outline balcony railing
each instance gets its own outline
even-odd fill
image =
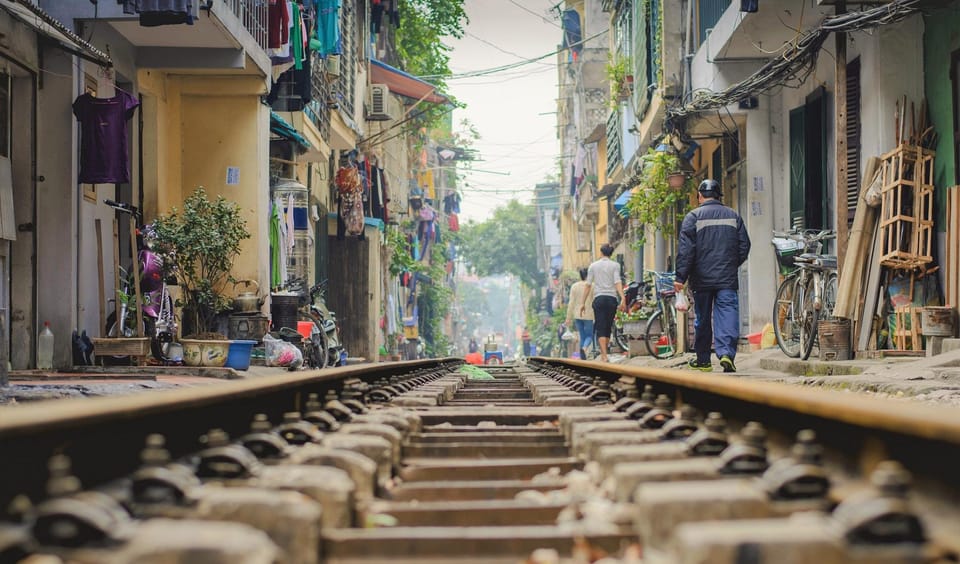
[[[268,0],[223,0],[229,9],[231,9],[241,22],[244,27],[255,40],[262,49],[266,50],[268,46]]]
[[[321,137],[325,139],[329,138],[330,122],[330,108],[334,101],[330,79],[325,70],[324,61],[314,53],[311,68],[311,81],[312,101],[303,108],[308,117],[315,125],[320,133]]]

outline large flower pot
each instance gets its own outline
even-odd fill
[[[183,347],[183,359],[185,364],[189,366],[223,367],[226,362],[229,351],[230,341],[224,340],[213,340],[181,339],[181,344]]]

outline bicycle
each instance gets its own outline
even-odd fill
[[[831,317],[837,294],[837,259],[835,255],[821,255],[823,241],[834,238],[836,233],[828,230],[809,231],[775,232],[773,241],[780,273],[786,276],[778,288],[773,309],[774,331],[778,345],[787,356],[808,360],[817,337],[817,326],[821,317]]]
[[[650,355],[659,359],[666,359],[674,356],[678,353],[677,338],[678,333],[677,322],[677,314],[675,306],[676,296],[676,291],[674,287],[675,273],[671,272],[653,272],[656,292],[657,309],[647,321],[645,333],[645,344]]]

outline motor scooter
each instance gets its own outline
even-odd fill
[[[137,227],[137,252],[141,294],[141,308],[143,316],[143,334],[150,339],[151,353],[158,360],[165,363],[180,360],[173,358],[176,349],[171,347],[177,329],[172,300],[166,283],[164,257],[152,249],[152,230],[150,226],[140,226],[141,216],[138,208],[130,204],[121,203],[110,200],[103,200],[106,204],[117,211],[134,216]],[[112,300],[116,305],[115,310],[107,317],[105,330],[108,337],[136,337],[136,310],[134,300],[134,281],[130,273],[121,268],[121,278],[116,300]]]

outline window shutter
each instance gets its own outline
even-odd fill
[[[848,223],[852,224],[859,198],[860,184],[861,140],[861,110],[860,69],[860,59],[858,58],[847,65],[846,76],[846,114],[847,118],[846,133],[847,150],[846,155],[847,170],[846,175],[846,194],[848,210]]]
[[[632,8],[633,12],[632,16],[633,54],[633,64],[634,90],[632,96],[632,101],[638,117],[643,116],[647,106],[648,66],[647,11],[646,6],[649,0],[634,0]]]

